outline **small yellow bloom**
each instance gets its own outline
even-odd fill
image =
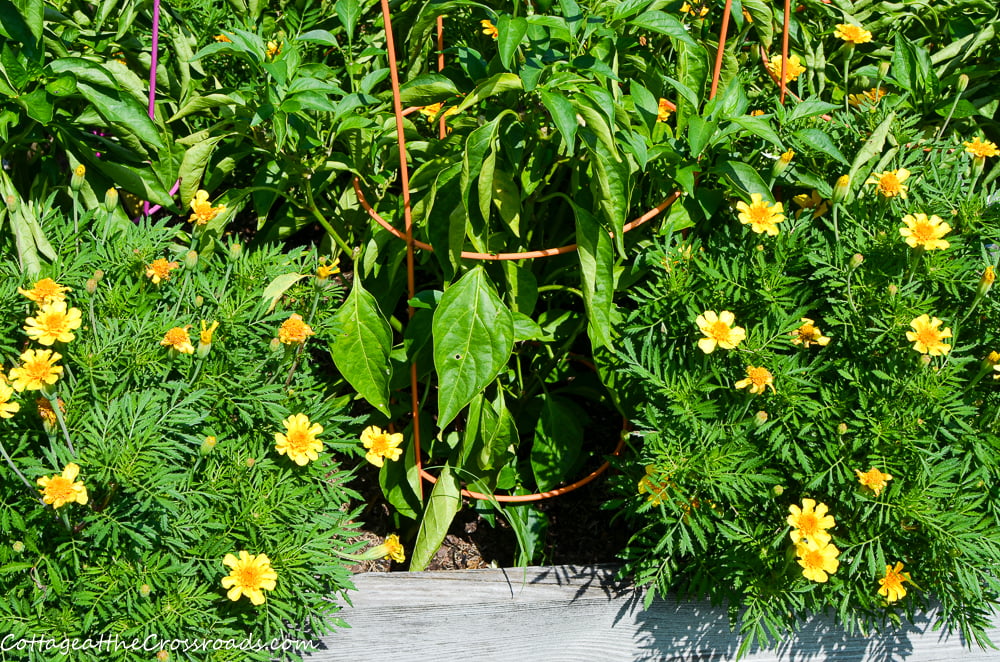
[[[948,353],[950,346],[940,341],[953,336],[949,326],[942,330],[937,329],[942,324],[942,320],[924,314],[912,320],[910,324],[914,331],[907,331],[906,336],[909,341],[914,342],[914,350],[932,356],[940,356]]]
[[[976,137],[970,142],[962,142],[966,148],[966,152],[980,158],[1000,156],[1000,150],[994,142],[982,140],[980,137]]]
[[[10,402],[14,392],[13,388],[6,383],[6,379],[0,382],[0,418],[10,419],[20,408],[20,404],[16,402]]]
[[[240,551],[238,558],[230,553],[225,555],[223,563],[231,569],[230,574],[221,580],[222,587],[228,589],[227,596],[231,601],[237,601],[244,595],[250,598],[252,604],[259,606],[266,601],[262,590],[274,591],[278,577],[277,573],[272,569],[270,559],[264,554],[252,555],[245,551]]]
[[[882,472],[876,468],[872,468],[867,472],[862,472],[859,470],[855,470],[859,481],[862,486],[871,490],[876,496],[880,495],[881,491],[887,487],[887,482],[893,479],[891,475]]]
[[[42,306],[36,316],[27,318],[24,328],[30,338],[42,345],[50,346],[57,342],[68,343],[76,338],[72,331],[79,328],[82,323],[81,311],[76,308],[67,309],[66,301],[56,301]]]
[[[498,39],[499,33],[497,28],[489,19],[484,19],[480,21],[482,28],[482,34],[490,36],[495,40]]]
[[[340,262],[340,258],[335,258],[327,265],[325,256],[319,259],[320,264],[317,269],[317,277],[321,279],[327,279],[332,275],[339,273],[341,271],[339,266]]]
[[[835,526],[835,520],[832,516],[827,514],[829,508],[823,503],[816,504],[814,499],[805,498],[802,502],[802,508],[794,504],[789,506],[790,515],[785,519],[792,528],[790,536],[793,543],[798,543],[803,540],[809,540],[821,546],[831,541],[831,537],[825,530]]]
[[[830,210],[829,202],[822,198],[818,191],[814,190],[808,194],[800,194],[793,197],[792,200],[800,209],[796,214],[798,218],[806,209],[813,209],[812,218],[814,220],[823,216]]]
[[[400,543],[398,534],[392,534],[387,536],[383,544],[386,549],[385,559],[390,559],[390,558],[398,563],[402,563],[406,561],[404,546]]]
[[[738,202],[736,207],[740,212],[738,216],[741,223],[745,225],[749,224],[755,233],[766,233],[770,236],[775,236],[780,232],[776,224],[785,220],[782,202],[772,204],[764,201],[762,195],[754,192],[751,196],[751,204],[749,205],[742,201]]]
[[[850,94],[848,97],[849,104],[856,107],[860,107],[864,104],[875,105],[888,93],[887,88],[873,88],[867,91],[857,94]]]
[[[793,159],[796,153],[790,149],[784,153],[780,157],[780,161],[786,164],[790,163]]]
[[[671,110],[672,104],[666,98],[660,98],[658,101],[657,122],[667,122],[671,115]]]
[[[761,109],[755,109],[748,114],[751,116],[761,116],[765,115],[765,111]]]
[[[838,24],[834,33],[835,36],[853,45],[867,43],[872,40],[872,33],[859,26],[848,24]]]
[[[174,327],[168,331],[160,342],[160,344],[182,354],[193,354],[195,350],[190,338],[188,331],[191,325],[187,325],[183,327]]]
[[[214,40],[218,42],[227,43],[232,43],[232,40],[224,34],[219,34],[214,36]]]
[[[887,603],[893,603],[906,596],[906,591],[903,586],[903,582],[908,581],[913,583],[909,573],[901,572],[904,566],[902,562],[897,562],[894,568],[887,564],[884,578],[878,580],[880,587],[877,593],[886,598]]]
[[[645,474],[639,481],[636,492],[640,495],[648,493],[647,500],[655,506],[661,505],[672,483],[669,479],[664,479],[658,475],[660,473],[656,465],[650,464],[645,467]]]
[[[369,426],[361,433],[361,438],[364,448],[368,449],[364,458],[377,467],[382,467],[384,462],[383,457],[395,462],[401,457],[402,450],[399,446],[403,440],[403,433],[391,433],[382,431],[378,426]]]
[[[86,172],[86,167],[82,164],[76,166],[74,171],[74,175],[81,178],[85,176]]]
[[[801,61],[798,55],[790,55],[787,60],[785,82],[790,82],[796,79],[807,70],[801,65]],[[772,57],[766,67],[773,77],[780,80],[781,73],[782,59],[780,54]]]
[[[680,9],[681,13],[686,13],[692,16],[699,17],[705,17],[709,11],[709,7],[701,2],[696,3],[696,6],[693,6],[687,2],[684,2]]]
[[[751,394],[760,394],[764,392],[768,386],[775,392],[772,373],[763,367],[748,366],[746,370],[747,377],[735,383],[735,389],[742,389],[748,387]]]
[[[210,345],[212,342],[213,335],[219,325],[219,321],[213,321],[211,326],[207,326],[206,321],[201,319],[200,343],[204,345]]]
[[[155,285],[159,285],[162,281],[170,279],[170,272],[180,266],[177,262],[169,262],[164,258],[158,258],[146,267],[145,275],[150,278]]]
[[[19,392],[26,390],[41,390],[48,386],[56,383],[63,372],[63,367],[54,364],[63,357],[49,349],[41,350],[27,349],[20,357],[23,364],[10,370],[10,378],[13,388]]]
[[[708,310],[696,318],[696,323],[701,331],[706,337],[698,340],[698,346],[704,353],[709,354],[718,346],[724,349],[734,349],[746,336],[746,332],[742,327],[734,326],[735,317],[732,312],[723,310],[718,316],[713,310]]]
[[[193,212],[189,218],[189,222],[194,222],[197,226],[205,225],[215,218],[218,214],[224,212],[226,209],[225,205],[220,205],[214,208],[209,201],[209,195],[207,191],[203,190],[198,190],[195,197],[190,202],[190,206]]]
[[[789,334],[792,336],[792,343],[796,345],[803,345],[806,349],[812,344],[817,344],[821,346],[826,346],[830,341],[829,337],[823,336],[819,328],[815,326],[815,322],[811,319],[807,318],[801,318],[802,325],[797,329]]]
[[[318,424],[313,424],[305,414],[300,413],[287,417],[282,423],[286,429],[286,433],[275,433],[276,447],[277,452],[282,455],[287,454],[289,458],[299,466],[304,466],[310,461],[318,460],[318,453],[323,450],[323,442],[316,436],[323,432],[323,427]]]
[[[438,102],[436,103],[421,107],[419,112],[426,117],[428,121],[433,120],[442,110],[444,106],[444,102]],[[445,109],[442,117],[446,118],[459,113],[458,106],[452,106]]]
[[[265,54],[268,59],[272,59],[276,56],[281,53],[281,46],[279,42],[271,40],[267,42]]]
[[[913,248],[920,247],[926,250],[944,249],[949,247],[949,242],[940,238],[951,231],[951,226],[936,215],[928,216],[922,213],[908,214],[902,219],[906,226],[899,229],[900,234],[906,238],[906,243]]]
[[[839,550],[832,544],[818,543],[814,540],[804,540],[796,545],[796,551],[799,565],[803,567],[803,576],[807,579],[820,583],[825,583],[828,579],[828,575],[835,574],[839,567]]]
[[[88,495],[86,487],[82,481],[76,481],[81,467],[74,463],[69,463],[65,467],[61,475],[46,476],[38,478],[36,482],[42,489],[42,499],[47,504],[51,504],[56,509],[66,504],[75,502],[84,505],[88,502]]]
[[[60,285],[50,278],[46,278],[36,282],[31,290],[26,290],[18,287],[18,292],[39,305],[43,305],[55,301],[64,301],[66,292],[71,291],[71,288]]]
[[[902,183],[908,178],[911,173],[903,167],[897,170],[887,171],[883,173],[873,173],[866,182],[866,184],[874,184],[878,192],[885,197],[888,198],[899,196],[903,199],[907,198],[908,186]]]
[[[314,332],[308,324],[304,322],[299,314],[293,313],[288,320],[284,321],[280,327],[278,333],[278,338],[282,343],[287,344],[303,343],[309,336],[314,335]]]

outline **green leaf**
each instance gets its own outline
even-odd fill
[[[172,122],[197,112],[211,108],[233,105],[244,105],[241,98],[235,98],[226,94],[218,93],[214,93],[201,96],[195,96],[191,98],[171,117],[167,121]]]
[[[639,16],[628,22],[641,30],[646,30],[668,36],[675,40],[683,42],[693,47],[698,47],[697,43],[688,33],[683,23],[675,17],[662,11],[657,10],[644,12]]]
[[[731,184],[745,194],[747,198],[753,193],[760,193],[765,200],[772,200],[772,194],[767,186],[756,170],[749,165],[739,161],[730,161],[726,160],[711,170],[716,173],[723,175]]]
[[[61,97],[69,96],[77,92],[76,77],[70,72],[65,72],[53,80],[47,83],[45,87],[46,91],[54,96]]]
[[[334,339],[330,345],[331,356],[337,368],[354,389],[374,407],[386,415],[390,416],[388,404],[391,373],[389,357],[392,347],[392,333],[390,325],[380,311],[376,299],[362,287],[360,278],[355,276],[351,292],[341,307],[333,316],[333,322],[336,330]]]
[[[785,123],[790,123],[796,120],[815,116],[834,111],[841,107],[837,105],[828,103],[818,99],[807,99],[795,105],[785,118]]]
[[[46,125],[52,121],[54,109],[44,88],[37,88],[28,93],[18,98],[18,102],[24,107],[28,116],[41,124]]]
[[[269,301],[267,312],[273,311],[278,301],[287,290],[303,278],[307,277],[307,274],[290,273],[277,276],[267,285],[262,294],[262,298]]]
[[[361,3],[356,0],[338,0],[334,6],[334,9],[345,28],[348,39],[352,41],[358,19],[362,12]]]
[[[442,469],[428,499],[427,503],[411,556],[409,571],[424,571],[444,540],[452,521],[461,507],[461,487],[459,481],[452,471],[450,463],[446,463]]]
[[[117,90],[106,88],[99,88],[81,80],[77,84],[79,92],[90,102],[106,121],[120,128],[124,128],[133,133],[148,144],[162,150],[165,146],[157,128],[148,115],[148,111],[140,105],[129,95],[122,96]]]
[[[501,73],[493,76],[477,86],[471,93],[466,96],[458,107],[458,112],[461,112],[487,98],[504,92],[524,89],[521,80],[516,74],[510,73]]]
[[[576,465],[583,445],[583,420],[585,416],[581,409],[570,401],[556,396],[545,394],[543,405],[535,431],[535,435],[530,456],[532,468],[539,491],[547,491],[556,487],[567,478]]]
[[[7,0],[0,0],[0,35],[13,40],[30,46],[37,41],[32,32],[32,30],[25,18],[14,4]],[[40,7],[43,3],[38,3]]]
[[[733,117],[732,122],[746,131],[771,143],[780,149],[784,150],[784,146],[781,139],[771,126],[768,121],[755,117],[746,116],[744,117]]]
[[[500,16],[497,23],[498,35],[497,46],[501,62],[505,68],[510,68],[517,48],[522,42],[528,27],[527,21],[521,17],[512,18],[505,14]]]
[[[226,134],[212,137],[196,143],[185,152],[178,170],[178,178],[180,182],[179,196],[181,201],[189,201],[194,198],[196,193],[200,186],[205,171],[218,142],[234,134]]]
[[[501,219],[506,226],[516,237],[520,237],[520,224],[521,202],[520,192],[512,176],[503,170],[494,170],[492,180],[492,186],[489,192],[490,198],[497,210]]]
[[[576,221],[577,251],[581,269],[581,283],[588,323],[588,333],[594,348],[611,345],[612,335],[611,322],[612,318],[614,287],[614,251],[612,241],[608,233],[590,213],[573,203]]]
[[[434,361],[439,381],[438,404],[438,427],[443,430],[468,403],[493,380],[509,359],[513,346],[514,331],[512,314],[499,298],[483,267],[478,265],[445,290],[433,317]]]
[[[882,153],[886,139],[895,119],[896,111],[892,111],[876,128],[862,146],[855,158],[848,173],[850,178],[852,189],[854,186],[857,174],[869,161]]]
[[[701,155],[704,150],[708,145],[718,129],[718,125],[715,121],[706,120],[699,116],[695,115],[690,118],[688,126],[688,141],[691,152],[691,157],[696,158]]]
[[[402,86],[400,90],[400,99],[403,106],[425,106],[457,96],[460,92],[451,79],[439,74],[423,74],[413,79]]]
[[[807,128],[793,132],[792,137],[797,139],[807,146],[821,153],[825,154],[848,166],[849,162],[839,149],[831,137],[825,132],[819,129],[813,128]]]
[[[553,92],[540,91],[539,95],[542,103],[550,114],[557,129],[561,135],[566,146],[567,155],[572,156],[574,150],[575,138],[578,125],[576,118],[576,113],[571,102],[561,94]]]

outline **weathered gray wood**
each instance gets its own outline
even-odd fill
[[[406,573],[367,573],[354,576],[357,590],[349,595],[354,606],[346,606],[340,615],[352,626],[322,639],[325,648],[309,655],[308,662],[334,662],[472,660],[490,662],[630,662],[634,661],[713,662],[734,659],[740,640],[730,632],[725,610],[698,602],[656,601],[649,610],[643,610],[639,593],[614,581],[614,567],[558,567]],[[967,662],[1000,659],[999,652],[964,647],[959,637],[931,631],[929,619],[867,637],[846,634],[828,619],[817,618],[804,625],[800,634],[773,650],[753,650],[742,658],[748,662],[848,661]],[[994,641],[1000,642],[1000,617],[994,623]]]

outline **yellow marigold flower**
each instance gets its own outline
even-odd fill
[[[317,269],[317,277],[321,279],[326,279],[335,274],[340,273],[340,268],[339,266],[340,262],[339,258],[335,258],[328,264],[326,264],[326,258],[322,256],[319,260],[320,264]]]
[[[735,388],[742,389],[748,387],[751,394],[760,394],[764,392],[769,385],[774,393],[773,374],[764,367],[747,366],[746,371],[747,377],[735,383]]]
[[[399,540],[399,536],[396,534],[392,534],[387,536],[383,544],[386,549],[385,559],[391,559],[399,563],[403,563],[406,560],[404,547]]]
[[[809,540],[819,545],[827,544],[832,538],[825,530],[835,526],[835,520],[832,516],[827,514],[829,508],[823,503],[816,504],[814,499],[805,498],[802,502],[802,508],[794,504],[789,506],[790,515],[785,519],[792,528],[790,536],[793,543],[798,543],[803,540]]]
[[[692,16],[701,17],[706,16],[709,11],[709,7],[707,5],[700,3],[696,3],[696,6],[693,6],[687,2],[684,2],[680,9],[681,13],[686,13]]]
[[[790,82],[798,78],[806,69],[802,64],[798,55],[790,55],[788,58],[785,79],[785,83]],[[772,57],[766,67],[773,77],[780,80],[781,73],[782,59],[780,54]]]
[[[26,290],[18,287],[18,292],[39,305],[43,305],[55,301],[64,301],[66,292],[71,291],[71,288],[60,285],[50,278],[46,278],[36,282],[31,290]]]
[[[69,503],[75,502],[84,505],[88,502],[88,494],[84,483],[75,479],[79,476],[80,467],[74,463],[69,463],[65,467],[61,475],[54,475],[37,478],[37,483],[42,489],[42,499],[47,504],[51,504],[55,509]]]
[[[792,343],[796,345],[803,345],[806,349],[812,344],[817,344],[821,346],[826,346],[830,341],[829,337],[823,336],[819,328],[815,326],[815,322],[811,319],[807,318],[801,318],[802,325],[797,329],[789,334],[792,336]]]
[[[751,116],[761,116],[765,115],[765,111],[761,109],[755,109],[748,114]]]
[[[213,321],[211,326],[207,326],[206,321],[201,319],[200,343],[207,345],[211,345],[212,341],[213,335],[219,325],[219,321]]]
[[[885,197],[888,198],[899,196],[903,199],[907,198],[908,186],[902,183],[908,178],[911,173],[903,167],[897,170],[887,171],[883,173],[874,173],[866,180],[866,184],[874,184],[878,192]]]
[[[966,152],[976,157],[993,157],[1000,156],[1000,150],[994,142],[982,140],[980,137],[976,137],[970,142],[962,142],[966,148]]]
[[[419,112],[429,120],[433,120],[441,111],[444,105],[444,102],[438,102],[420,108]],[[446,118],[459,113],[458,106],[451,106],[444,111],[442,117]]]
[[[670,485],[670,480],[661,480],[658,476],[659,471],[656,465],[650,464],[645,467],[645,474],[639,481],[636,492],[640,495],[648,493],[647,500],[655,506],[661,505]]]
[[[392,434],[382,431],[378,426],[369,426],[361,433],[361,438],[364,448],[368,449],[364,458],[377,467],[382,467],[384,462],[383,457],[395,462],[401,457],[402,450],[399,446],[403,440],[403,433]]]
[[[665,98],[658,99],[657,122],[667,122],[671,115],[671,103]]]
[[[56,383],[63,372],[63,367],[54,364],[63,357],[49,349],[40,350],[28,349],[19,356],[23,364],[10,370],[10,378],[13,388],[19,392],[26,390],[41,390],[48,386]]]
[[[894,568],[887,564],[884,578],[878,580],[880,587],[877,593],[886,598],[887,603],[893,603],[906,596],[906,591],[903,585],[904,580],[913,583],[909,573],[901,572],[904,566],[902,562],[897,562]]]
[[[742,327],[734,326],[735,317],[732,312],[723,310],[718,316],[713,310],[708,310],[696,318],[696,323],[701,331],[706,337],[698,340],[698,346],[704,353],[709,354],[713,352],[717,345],[724,349],[734,349],[746,336],[746,332]]]
[[[902,219],[906,226],[899,230],[900,234],[906,238],[906,243],[913,248],[921,247],[927,250],[944,249],[949,247],[949,242],[940,238],[951,231],[951,226],[936,215],[928,216],[922,213],[908,214]]]
[[[232,40],[224,34],[219,34],[214,36],[214,40],[218,42],[227,43],[232,43]]]
[[[282,343],[287,344],[303,343],[309,336],[314,335],[314,332],[308,324],[304,322],[299,314],[293,313],[288,320],[284,321],[280,327],[278,333],[278,338]]]
[[[74,174],[77,177],[84,177],[86,172],[86,167],[82,164],[75,167]]]
[[[868,472],[862,472],[859,470],[855,470],[859,481],[862,486],[871,490],[876,496],[880,495],[881,491],[887,487],[887,482],[894,478],[890,475],[875,468],[871,468]]]
[[[751,196],[751,204],[749,205],[742,201],[738,202],[736,207],[740,212],[738,216],[741,223],[745,225],[749,224],[755,233],[766,233],[770,236],[775,236],[780,232],[776,224],[785,220],[782,202],[772,204],[764,201],[762,195],[754,192]]]
[[[489,19],[484,19],[480,21],[482,28],[482,34],[491,36],[494,40],[498,39],[499,33],[497,28]]]
[[[286,429],[286,433],[275,433],[276,449],[279,454],[286,455],[299,466],[304,466],[310,461],[318,460],[318,452],[323,451],[323,442],[316,437],[323,432],[323,427],[318,424],[313,424],[305,414],[300,413],[287,417],[282,423]]]
[[[214,208],[209,201],[209,195],[207,191],[203,190],[198,190],[195,197],[190,202],[190,206],[193,212],[189,218],[189,222],[194,222],[197,226],[205,225],[215,218],[218,214],[223,212],[227,209],[224,204]]]
[[[56,341],[66,343],[76,339],[72,331],[79,328],[82,323],[81,311],[76,308],[67,309],[66,301],[56,301],[42,306],[36,316],[27,318],[24,328],[30,338],[42,345],[52,346]]]
[[[793,150],[789,149],[779,157],[780,161],[786,164],[790,163],[794,159],[795,153]]]
[[[858,107],[866,103],[872,105],[876,105],[888,92],[886,88],[873,88],[867,91],[857,94],[850,94],[848,97],[849,104],[853,106]]]
[[[268,59],[273,59],[277,55],[281,53],[281,46],[279,42],[271,40],[266,43],[266,47],[265,54]]]
[[[10,402],[14,392],[13,388],[7,384],[5,380],[0,381],[0,418],[10,419],[20,408],[20,404],[16,402]]]
[[[803,576],[807,579],[820,583],[825,583],[830,575],[836,573],[839,567],[838,557],[840,552],[833,544],[820,544],[813,540],[804,540],[796,545],[796,551],[799,565],[803,568]]]
[[[158,258],[146,267],[145,275],[150,278],[155,285],[159,285],[162,281],[170,279],[170,272],[180,266],[177,262],[169,262],[164,258]]]
[[[940,341],[953,336],[949,326],[942,330],[937,329],[942,324],[942,320],[924,314],[912,320],[910,324],[914,331],[907,331],[906,336],[909,341],[914,342],[914,349],[920,353],[932,356],[940,356],[948,353],[950,346]]]
[[[872,33],[859,26],[848,24],[838,24],[834,33],[835,36],[853,45],[867,43],[872,40]]]
[[[263,590],[274,591],[278,577],[277,573],[272,569],[270,559],[264,554],[252,555],[245,551],[240,551],[238,558],[231,553],[224,555],[223,564],[232,569],[230,574],[221,580],[222,587],[228,589],[227,596],[231,601],[237,601],[244,595],[250,598],[252,604],[259,606],[265,602]]]
[[[195,350],[190,338],[188,331],[191,325],[187,325],[183,327],[174,327],[168,331],[160,342],[160,344],[182,354],[193,354]]]

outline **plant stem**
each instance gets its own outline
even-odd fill
[[[353,251],[336,230],[330,224],[318,209],[314,199],[311,185],[311,181],[308,177],[304,179],[305,184],[304,189],[308,203],[307,208],[330,235],[347,256],[353,255]]]
[[[37,491],[35,486],[31,484],[23,474],[16,466],[4,446],[2,442],[0,442],[0,452],[14,473],[18,476],[31,492],[37,495]],[[40,498],[39,500],[44,504],[44,502]]]
[[[60,409],[57,396],[55,394],[49,395],[46,392],[46,397],[48,397],[59,424],[70,452],[75,458],[77,454],[71,440],[64,418]]]
[[[850,111],[849,96],[849,67],[854,48],[854,45],[849,43],[846,51],[844,67],[844,96],[845,112],[849,115]]]

